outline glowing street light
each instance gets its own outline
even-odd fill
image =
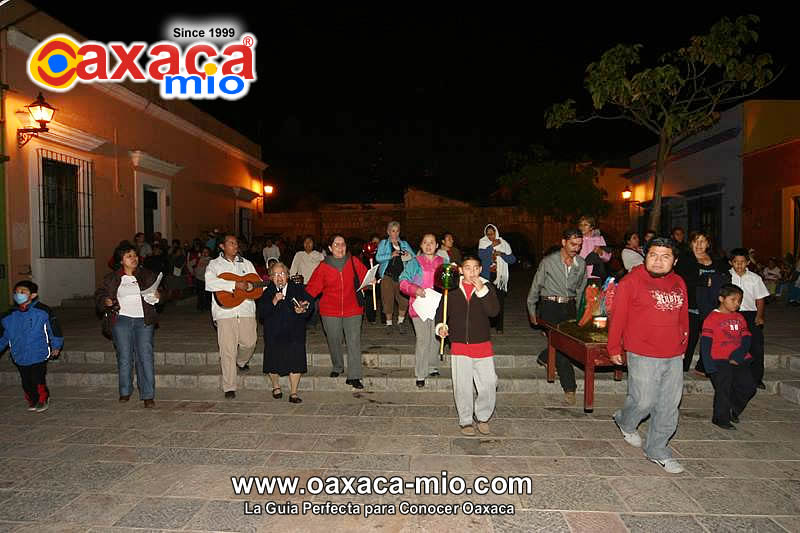
[[[274,187],[271,185],[264,185],[264,191],[265,195],[269,195],[273,194],[274,190]]]
[[[622,191],[621,195],[624,200],[628,200],[632,197],[632,192],[629,186],[625,186],[627,187]]]

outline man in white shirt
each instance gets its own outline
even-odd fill
[[[743,290],[743,297],[739,311],[746,320],[752,337],[750,351],[752,358],[751,369],[754,382],[758,388],[763,389],[767,388],[763,382],[764,368],[764,338],[763,334],[765,299],[771,295],[760,276],[750,271],[747,267],[750,261],[748,251],[743,248],[737,248],[731,251],[730,263],[732,267],[730,273],[732,282]]]
[[[275,258],[279,260],[281,255],[280,250],[278,246],[274,244],[272,240],[268,238],[265,242],[265,246],[262,251],[265,263],[266,264],[270,258]]]
[[[306,236],[304,240],[304,250],[297,252],[295,255],[291,265],[289,275],[293,277],[299,274],[303,277],[303,285],[307,284],[320,262],[324,260],[324,256],[318,251],[314,250],[314,239],[310,236]]]
[[[223,387],[226,399],[234,399],[237,386],[237,369],[245,370],[249,369],[248,363],[253,354],[257,339],[256,305],[253,299],[247,299],[234,308],[223,308],[212,297],[212,316],[217,326]],[[219,274],[227,272],[242,276],[256,271],[252,263],[238,254],[239,248],[237,237],[228,233],[220,246],[221,252],[218,257],[210,261],[205,272],[205,287],[208,292],[227,291],[232,292],[236,289],[248,290],[251,286],[247,282],[237,281],[229,281],[218,278]]]

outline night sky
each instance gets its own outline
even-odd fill
[[[435,11],[431,8],[387,3],[373,10],[322,10],[307,3],[296,9],[251,8],[220,11],[220,3],[186,2],[137,1],[130,13],[122,13],[124,3],[114,4],[115,17],[108,2],[32,2],[92,40],[153,41],[163,38],[160,21],[175,15],[232,15],[245,21],[246,30],[257,36],[257,81],[240,102],[199,102],[199,106],[262,145],[262,159],[271,165],[266,176],[281,192],[275,200],[284,208],[309,199],[310,189],[323,201],[400,201],[403,187],[414,184],[485,204],[505,166],[505,153],[541,143],[563,157],[590,157],[597,161],[625,164],[627,156],[656,141],[645,129],[619,122],[574,126],[555,132],[544,129],[543,111],[551,104],[572,96],[584,110],[590,101],[582,83],[585,66],[616,43],[642,43],[653,57],[687,43],[689,36],[704,33],[724,14],[731,17],[750,12],[761,16],[759,50],[768,52],[788,70],[776,84],[759,94],[758,98],[796,98],[800,96],[796,46],[796,21],[784,11],[691,11],[666,4],[674,12],[657,18],[652,10],[637,13],[596,9],[590,12],[576,4],[559,12],[490,8]]]

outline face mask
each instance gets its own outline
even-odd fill
[[[23,293],[17,293],[14,293],[14,298],[15,302],[19,305],[21,305],[28,301],[28,295]]]

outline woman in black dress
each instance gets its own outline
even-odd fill
[[[312,313],[311,304],[312,299],[301,286],[288,279],[288,270],[283,263],[278,262],[271,267],[269,273],[272,282],[258,301],[260,315],[263,319],[265,344],[263,363],[263,372],[269,375],[272,385],[272,397],[279,400],[283,395],[279,382],[279,376],[289,376],[290,391],[289,402],[294,403],[302,403],[297,393],[300,375],[307,372],[306,335],[306,322]]]
[[[690,369],[695,349],[700,337],[703,322],[710,312],[719,305],[718,300],[719,291],[722,285],[730,282],[729,265],[723,260],[712,256],[712,240],[705,232],[697,231],[690,234],[688,252],[680,256],[675,268],[676,273],[682,277],[687,287],[690,329],[688,342],[683,362],[685,372]],[[705,376],[702,358],[698,358],[695,369],[698,374]]]

